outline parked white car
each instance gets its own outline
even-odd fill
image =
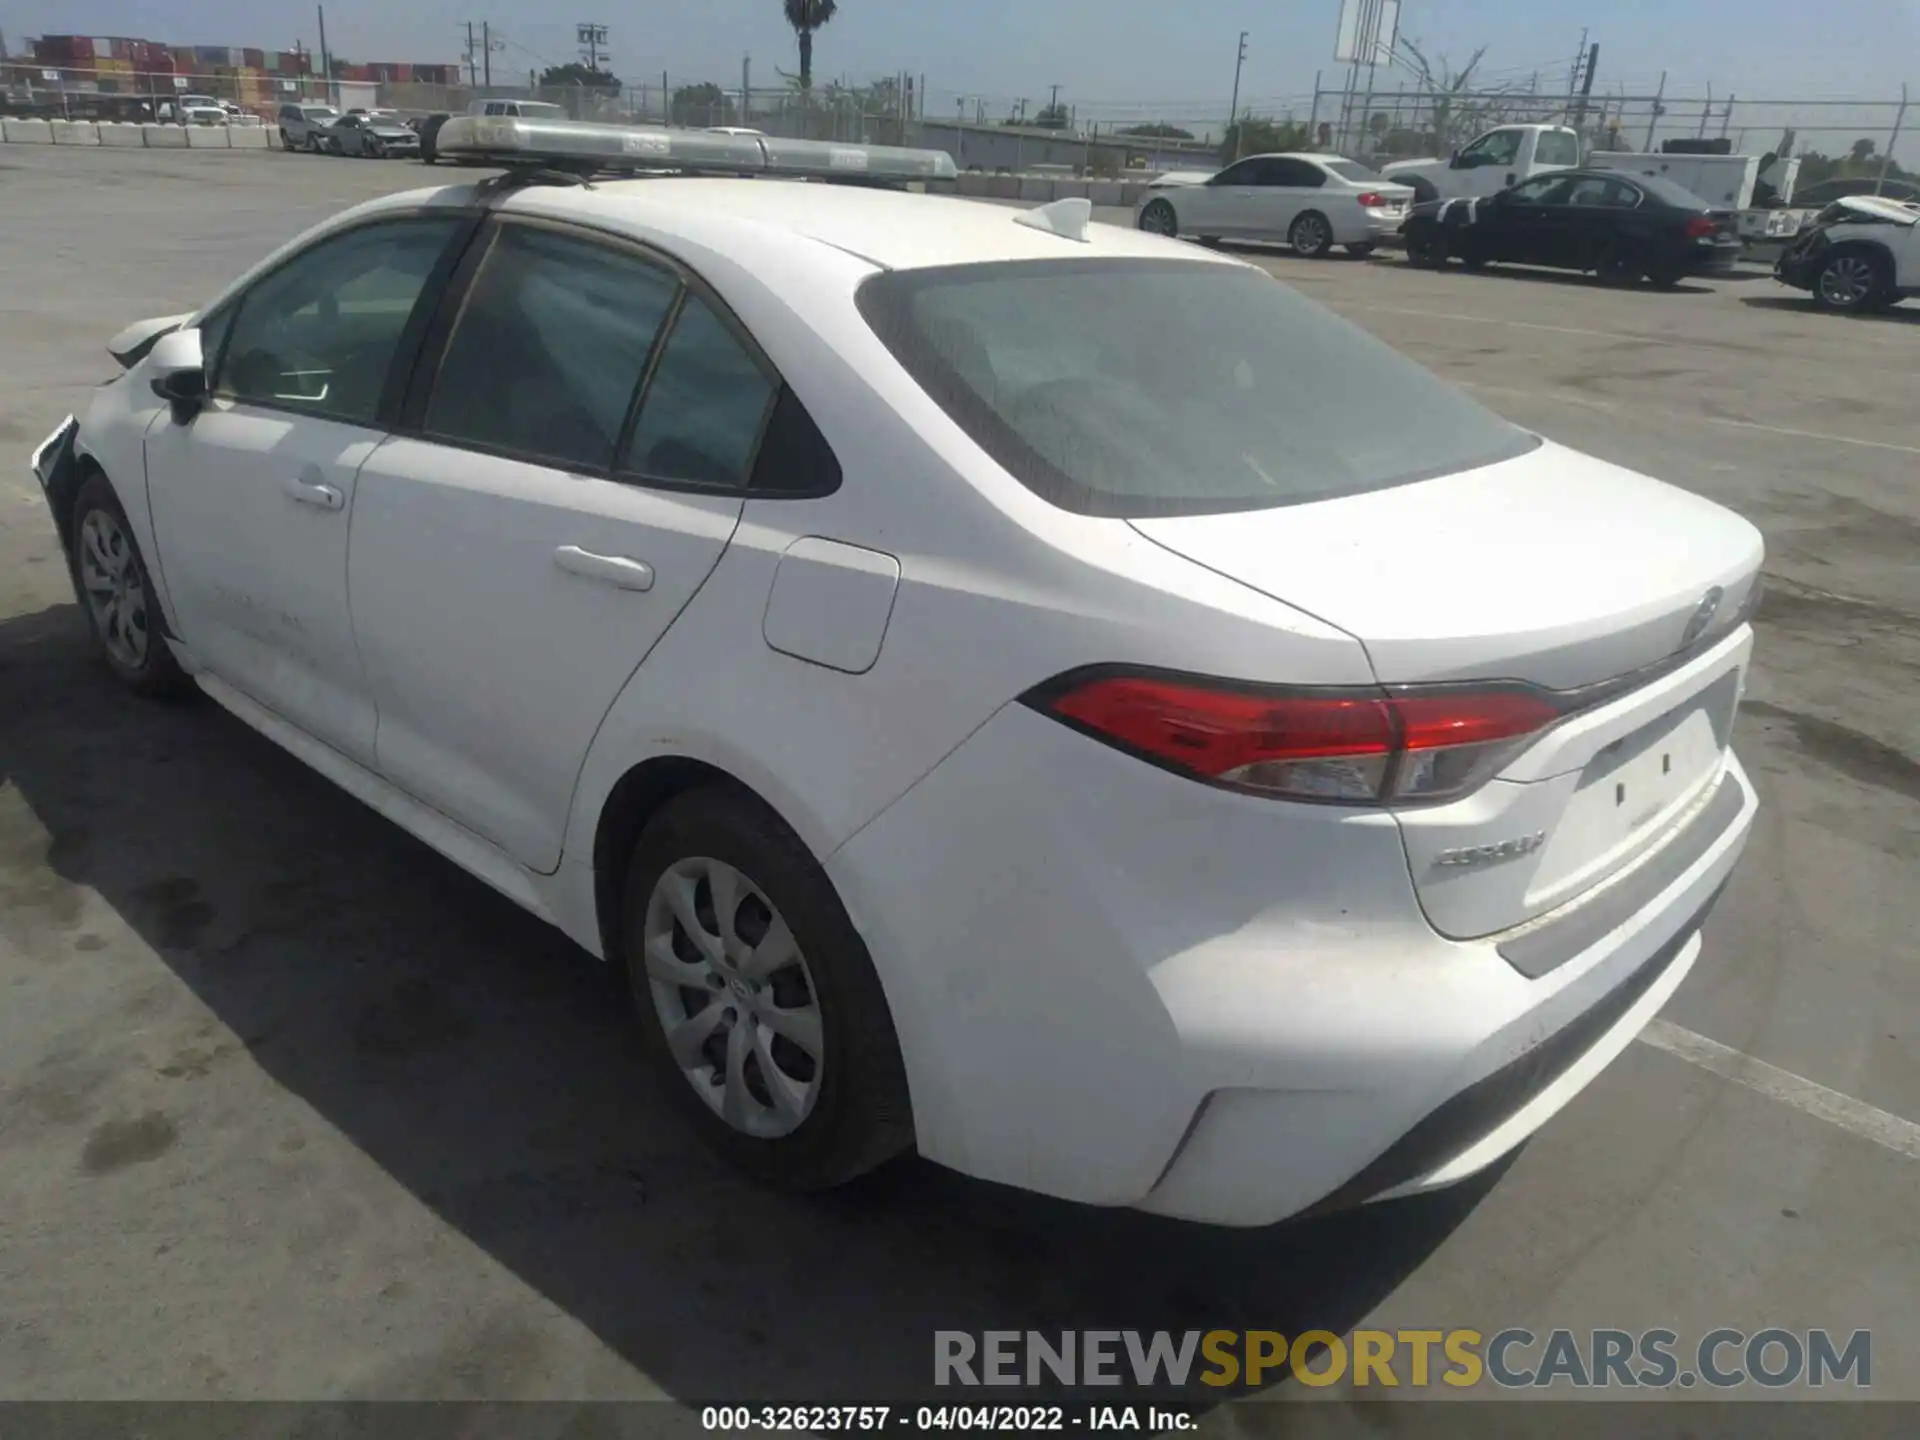
[[[1449,1184],[1513,1149],[1601,1071],[1675,991],[1700,953],[1699,924],[1746,844],[1758,802],[1727,742],[1749,663],[1762,543],[1752,525],[1704,499],[1526,434],[1249,263],[1090,220],[1084,199],[1021,213],[936,195],[710,176],[560,184],[552,169],[606,140],[667,169],[741,164],[720,136],[456,119],[441,134],[450,151],[543,168],[370,201],[297,238],[189,315],[139,323],[109,345],[125,371],[33,456],[106,665],[143,694],[192,685],[627,976],[655,1073],[707,1140],[751,1173],[797,1187],[840,1182],[909,1147],[968,1174],[1076,1200],[1242,1225]],[[767,169],[819,180],[854,167],[850,148],[766,140]],[[910,162],[867,146],[857,168],[867,182]]]
[[[1163,236],[1191,236],[1208,242],[1225,239],[1287,243],[1302,256],[1319,259],[1341,245],[1356,255],[1365,255],[1398,230],[1414,194],[1410,188],[1391,183],[1357,162],[1334,156],[1302,153],[1247,157],[1213,175],[1173,174],[1160,177],[1135,206],[1138,228]]]
[[[1425,158],[1391,162],[1382,169],[1386,179],[1413,187],[1419,202],[1458,198],[1485,198],[1524,181],[1552,171],[1578,167],[1582,162],[1582,146],[1579,133],[1570,127],[1546,124],[1518,124],[1497,127],[1481,134],[1446,158]]]
[[[1920,292],[1920,205],[1877,195],[1845,196],[1829,204],[1776,261],[1775,274],[1780,282],[1809,292],[1823,308],[1840,311],[1870,311],[1884,309]]]

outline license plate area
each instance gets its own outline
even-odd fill
[[[1535,895],[1571,891],[1599,881],[1656,840],[1719,771],[1729,738],[1740,690],[1740,673],[1731,671],[1683,703],[1598,752],[1588,764],[1548,844],[1532,888]]]

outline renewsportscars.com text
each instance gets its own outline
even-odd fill
[[[1179,1389],[1194,1384],[1215,1388],[1267,1386],[1287,1380],[1313,1387],[1347,1383],[1356,1388],[1474,1387],[1489,1383],[1500,1388],[1764,1388],[1844,1386],[1861,1391],[1871,1386],[1871,1332],[1716,1329],[1689,1343],[1669,1329],[1535,1332],[1511,1327],[1488,1335],[1469,1329],[1356,1330],[1345,1338],[1321,1329],[1288,1336],[1276,1331],[934,1332],[934,1383],[949,1387],[1068,1385]]]

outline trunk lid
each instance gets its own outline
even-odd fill
[[[1559,692],[1597,688],[1571,716],[1517,748],[1494,779],[1457,801],[1397,809],[1417,891],[1435,929],[1458,938],[1489,935],[1532,919],[1634,864],[1682,824],[1720,774],[1751,642],[1741,621],[1757,584],[1764,546],[1754,526],[1710,501],[1549,443],[1497,465],[1336,500],[1223,515],[1133,520],[1133,527],[1160,545],[1345,630],[1363,644],[1383,685],[1518,680]]]

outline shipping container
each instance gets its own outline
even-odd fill
[[[248,47],[243,50],[243,57],[242,64],[246,67],[257,70],[264,70],[266,63],[264,50]]]

